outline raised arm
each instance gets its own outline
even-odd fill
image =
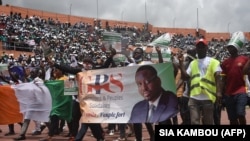
[[[163,63],[163,59],[161,51],[161,48],[157,46],[155,48],[158,54],[158,59],[159,63]]]
[[[74,68],[67,65],[61,65],[57,64],[48,58],[48,62],[52,67],[56,67],[56,68],[61,70],[67,73],[74,74],[75,75],[83,70],[80,68]]]
[[[179,53],[178,56],[179,64],[179,68],[181,72],[181,79],[185,81],[189,80],[190,78],[189,74],[187,73],[186,68],[184,64],[184,58],[183,53]]]

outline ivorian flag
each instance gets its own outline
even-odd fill
[[[15,85],[10,85],[0,86],[0,124],[8,124],[20,122],[24,119],[37,120],[35,121],[47,122],[49,121],[49,117],[52,105],[52,101],[49,89],[43,84],[45,83],[37,83],[32,82],[28,83],[23,83]]]
[[[56,115],[60,117],[62,119],[69,121],[72,119],[72,96],[70,95],[64,95],[64,81],[62,80],[54,80],[52,81],[46,81],[45,84],[50,91],[52,99],[52,109],[50,115]]]
[[[20,112],[19,102],[17,100],[17,96],[16,98],[15,91],[9,86],[0,86],[0,120],[0,125],[4,125],[8,124],[21,122],[23,120],[23,116]]]
[[[58,80],[54,81],[48,81],[44,83],[42,82],[36,83],[32,82],[28,83],[23,83],[15,85],[6,85],[0,86],[0,125],[4,125],[8,124],[21,122],[26,119],[34,120],[44,122],[48,122],[50,115],[56,115],[65,120],[70,121],[72,117],[72,95],[64,95],[64,81]]]

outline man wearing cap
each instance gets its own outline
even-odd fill
[[[185,80],[190,80],[190,98],[188,104],[190,111],[191,125],[201,125],[199,124],[208,125],[214,125],[213,110],[214,112],[214,103],[216,102],[220,102],[221,95],[219,79],[220,74],[221,70],[220,63],[219,61],[213,58],[206,56],[207,55],[208,45],[206,40],[204,39],[199,39],[196,43],[196,50],[198,57],[197,55],[198,58],[193,60],[190,64],[186,71],[183,63],[183,58],[179,57],[179,59],[181,67],[182,79]]]
[[[230,57],[224,60],[221,65],[222,69],[222,74],[221,72],[222,80],[222,88],[224,88],[224,93],[225,103],[226,109],[230,123],[230,125],[246,125],[246,117],[245,119],[246,112],[245,107],[247,103],[247,92],[246,88],[245,75],[249,74],[250,70],[250,61],[248,57],[247,56],[239,55],[238,53],[239,49],[243,47],[244,43],[244,36],[243,32],[235,32],[226,47],[230,55]]]

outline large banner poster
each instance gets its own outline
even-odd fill
[[[140,95],[138,91],[138,87],[135,81],[135,73],[141,65],[137,66],[133,66],[113,68],[87,71],[79,73],[77,76],[79,89],[79,96],[80,106],[82,114],[81,122],[86,123],[125,123],[129,122],[132,110],[134,105],[140,101],[145,99]],[[175,94],[176,90],[175,81],[173,73],[173,68],[172,63],[161,63],[157,64],[150,64],[157,70],[157,74],[161,81],[161,85],[165,90],[173,92]],[[177,111],[177,107],[174,107],[175,109]]]

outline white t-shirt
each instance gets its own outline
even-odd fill
[[[205,75],[209,64],[211,59],[213,58],[210,57],[206,57],[202,59],[198,59],[198,65],[200,72],[200,76],[203,77],[205,76],[203,75]],[[198,100],[210,100],[208,96],[205,94],[202,94],[194,96],[189,96],[192,98]],[[191,69],[190,64],[192,63],[190,63],[187,69],[187,74],[191,75]],[[221,68],[219,64],[214,73],[213,74],[216,72],[221,71],[223,70]]]
[[[129,66],[133,66],[142,65],[155,64],[151,61],[143,61],[138,64],[136,63],[131,63],[127,65]]]

